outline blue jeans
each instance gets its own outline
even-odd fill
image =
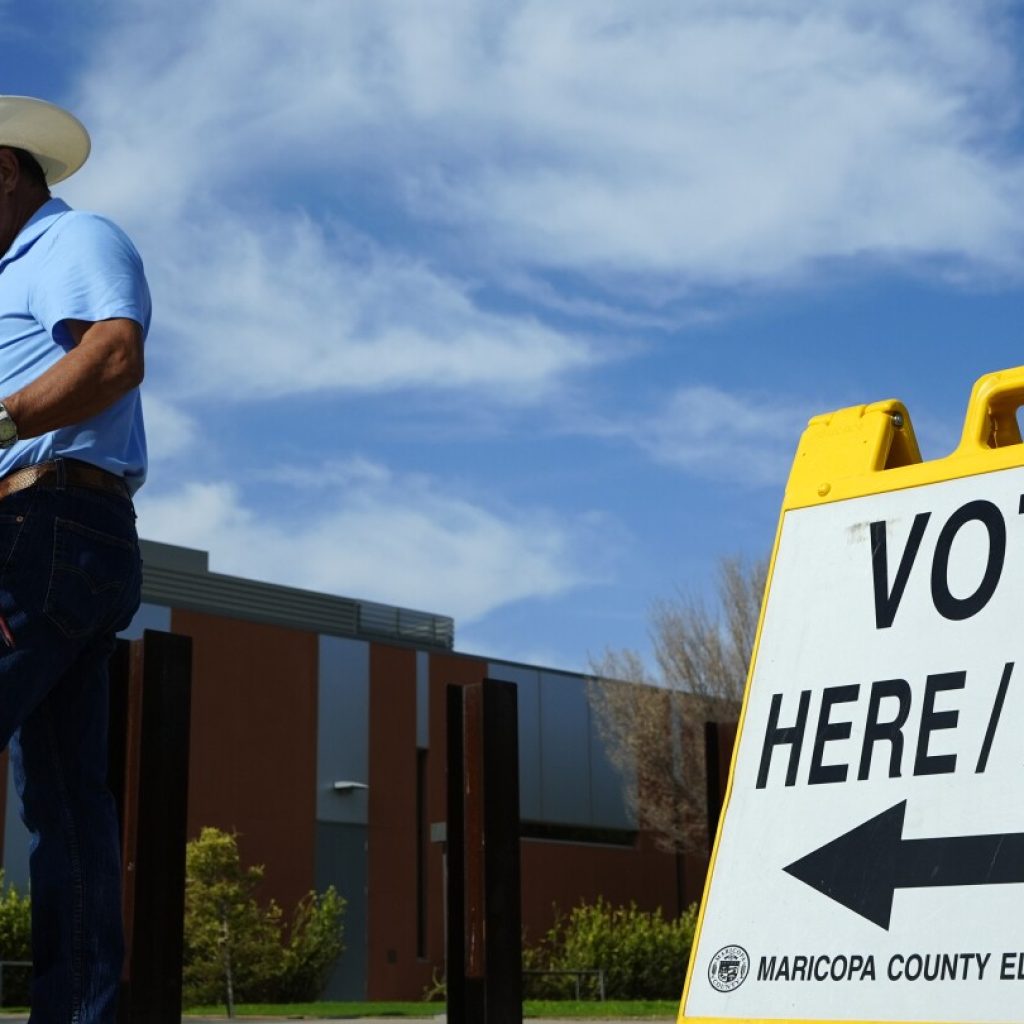
[[[114,1024],[123,956],[120,855],[115,805],[107,784],[108,661],[117,631],[127,627],[140,601],[141,571],[133,505],[129,499],[97,490],[63,486],[53,489],[33,487],[0,500],[0,746],[10,740],[11,764],[30,836],[33,977],[32,1024]]]

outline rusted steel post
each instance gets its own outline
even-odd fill
[[[478,684],[448,688],[448,1019],[451,1024],[522,1024],[522,994],[519,785],[517,697],[515,684],[486,680]]]
[[[181,1017],[185,860],[191,680],[191,639],[147,630],[142,640],[120,643],[111,665],[110,750],[109,780],[119,806],[122,838],[124,908],[126,951],[119,1019],[122,1024],[179,1024]]]
[[[446,982],[447,1020],[452,1024],[465,1024],[470,1018],[467,1014],[467,981],[465,965],[465,835],[463,806],[464,766],[463,743],[463,696],[461,687],[448,685],[446,695],[446,730],[447,808],[445,860],[447,873],[446,896]]]

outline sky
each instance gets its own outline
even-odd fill
[[[453,616],[458,650],[579,671],[606,648],[646,648],[650,604],[679,592],[711,597],[719,559],[769,553],[790,461],[809,416],[890,397],[906,401],[926,459],[954,449],[975,378],[1024,363],[1024,177],[1022,4],[1008,0],[526,0],[175,0],[0,0],[0,92],[40,96],[72,109],[91,130],[94,152],[84,169],[54,191],[74,206],[103,212],[128,230],[142,253],[155,302],[144,390],[152,469],[137,502],[142,537],[208,550],[211,570]]]

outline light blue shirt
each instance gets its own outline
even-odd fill
[[[11,394],[40,376],[74,346],[64,321],[77,320],[91,322],[116,318],[132,319],[141,325],[144,338],[150,325],[151,302],[140,256],[124,232],[108,220],[92,213],[71,210],[61,199],[50,199],[35,213],[0,260],[0,397]],[[125,478],[133,493],[144,481],[147,469],[147,451],[140,396],[136,387],[99,414],[81,422],[19,443],[0,453],[0,477],[14,469],[63,456],[89,462]]]

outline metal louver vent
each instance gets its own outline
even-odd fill
[[[260,582],[207,571],[204,553],[142,540],[143,568],[143,600],[151,603],[309,630],[324,634],[342,636],[363,636],[395,640],[417,645],[452,649],[454,641],[454,622],[450,617]]]

